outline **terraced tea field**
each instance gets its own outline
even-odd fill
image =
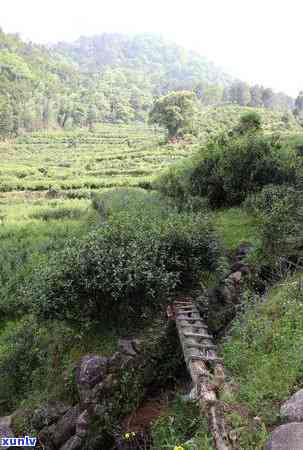
[[[160,132],[148,127],[108,125],[102,125],[93,132],[84,131],[59,133],[35,133],[21,137],[10,143],[1,143],[0,148],[0,192],[23,191],[45,191],[51,187],[57,190],[94,189],[116,186],[140,186],[150,180],[151,176],[177,160],[190,154],[188,147],[163,145],[163,136]]]

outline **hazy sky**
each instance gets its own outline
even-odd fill
[[[198,51],[231,74],[251,83],[261,83],[276,90],[281,90],[295,96],[303,87],[303,59],[302,55],[303,33],[303,0],[186,0],[182,1],[174,0],[20,0],[0,0],[0,26],[7,32],[19,32],[22,37],[39,42],[54,42],[60,40],[73,40],[82,35],[99,34],[103,32],[113,32],[134,33],[147,31],[160,33],[170,39],[188,48]]]

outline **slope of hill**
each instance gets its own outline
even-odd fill
[[[174,89],[192,89],[196,83],[203,82],[211,84],[219,84],[225,86],[231,83],[232,78],[202,56],[165,40],[161,36],[146,33],[132,36],[104,33],[98,36],[86,37],[81,37],[73,43],[59,43],[52,48],[57,52],[69,58],[78,65],[81,71],[95,73],[110,67],[122,69],[129,69],[142,72],[151,79],[155,93],[162,93]]]
[[[262,106],[266,108],[285,111],[293,110],[294,100],[282,93],[276,93],[261,86],[250,86],[244,82],[236,80],[198,54],[166,41],[162,37],[152,34],[143,34],[132,36],[117,34],[106,34],[90,37],[82,37],[73,43],[60,43],[48,47],[24,42],[16,35],[5,34],[0,28],[0,137],[14,136],[24,131],[54,128],[68,129],[78,127],[89,127],[91,130],[96,122],[119,123],[146,122],[155,97],[174,90],[191,90],[195,92],[202,106],[215,106],[230,103],[243,106]]]

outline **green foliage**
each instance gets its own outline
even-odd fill
[[[142,200],[138,202],[138,194],[126,193],[122,192],[122,206],[117,206],[118,211],[113,214],[107,213],[101,198],[99,202],[94,200],[95,207],[101,212],[102,225],[95,231],[90,233],[84,240],[67,242],[64,250],[48,261],[47,265],[37,269],[33,280],[29,282],[25,295],[30,301],[34,302],[36,313],[45,318],[56,318],[82,322],[89,318],[99,320],[132,315],[138,318],[145,308],[152,309],[166,302],[176,287],[186,283],[195,281],[203,268],[210,270],[215,269],[220,249],[206,220],[199,215],[189,214],[179,214],[165,203],[161,202],[157,195],[143,194]],[[117,199],[117,193],[113,195],[113,208]],[[131,198],[124,201],[127,196]]]
[[[185,91],[181,91],[179,92],[172,92],[156,100],[150,114],[150,122],[155,123],[168,130],[168,136],[170,139],[184,137],[186,134],[195,132],[195,123],[197,115],[197,98],[193,92]]]
[[[239,384],[239,393],[236,400],[247,403],[254,413],[270,423],[274,422],[277,418],[279,405],[279,401],[286,399],[298,386],[302,381],[303,362],[301,349],[303,341],[302,312],[303,300],[302,275],[298,274],[295,278],[289,279],[271,290],[263,301],[247,305],[247,310],[243,317],[239,318],[234,324],[231,336],[224,345],[224,360],[225,364]]]
[[[261,116],[256,112],[252,112],[248,113],[242,115],[240,119],[240,123],[238,128],[237,130],[240,134],[244,134],[250,131],[256,131],[261,129],[262,121]]]
[[[211,438],[207,430],[208,429],[206,419],[201,417],[198,406],[193,403],[183,401],[181,397],[178,397],[170,406],[169,410],[155,422],[152,426],[153,449],[158,450],[163,449],[172,450],[177,447],[181,447],[185,450],[213,450]]]
[[[259,194],[249,198],[246,203],[246,207],[253,211],[255,215],[260,216],[261,230],[261,235],[263,242],[264,252],[271,256],[272,259],[281,261],[285,260],[285,267],[287,267],[287,261],[294,264],[301,264],[303,243],[302,223],[303,219],[303,209],[302,190],[287,186],[268,186],[262,190]]]
[[[11,317],[10,318],[22,315],[27,308],[22,295],[20,295],[20,290],[26,280],[30,278],[33,271],[37,266],[46,264],[51,254],[55,253],[62,248],[67,238],[79,236],[87,231],[91,226],[89,217],[82,211],[83,216],[76,221],[75,219],[67,218],[61,220],[41,223],[40,219],[42,211],[45,214],[45,207],[42,209],[40,205],[28,203],[29,205],[16,203],[16,207],[1,205],[1,211],[5,218],[0,229],[0,310],[1,318]],[[52,211],[58,211],[53,204],[57,200],[49,202]],[[35,215],[35,220],[28,217]]]
[[[226,418],[230,428],[236,432],[238,437],[238,443],[243,449],[248,450],[264,450],[265,446],[269,440],[270,434],[266,427],[264,423],[260,423],[250,417],[246,414],[237,411],[237,405],[235,405],[235,410],[231,412],[226,414]],[[231,403],[230,408],[234,407]]]
[[[213,213],[213,225],[214,227],[222,238],[224,243],[229,250],[235,251],[241,244],[250,243],[253,245],[258,245],[260,238],[260,234],[259,229],[261,220],[253,214],[248,212],[243,208],[230,208],[228,209],[218,210]]]
[[[53,398],[65,400],[72,403],[78,400],[75,382],[75,365],[83,355],[92,352],[108,355],[117,349],[117,343],[119,331],[123,332],[123,327],[119,330],[90,328],[82,332],[78,329],[69,327],[61,322],[53,322],[46,325],[39,323],[34,316],[27,316],[16,322],[8,321],[2,329],[0,336],[0,378],[1,413],[8,412],[22,403],[23,407],[29,406],[32,413],[33,407]]]
[[[259,134],[249,133],[242,136],[233,136],[230,138],[219,138],[208,145],[207,152],[196,166],[191,175],[191,180],[192,192],[197,195],[207,196],[212,207],[228,206],[238,205],[251,193],[259,190],[264,186],[271,183],[280,184],[295,181],[296,177],[295,162],[295,157],[286,157],[275,142],[269,141]]]
[[[241,133],[235,132],[228,134],[221,134],[211,139],[207,143],[185,168],[182,173],[171,170],[160,178],[158,185],[161,191],[169,195],[178,197],[182,199],[187,195],[206,197],[211,207],[216,208],[224,206],[233,206],[241,204],[249,194],[259,191],[266,185],[271,183],[279,185],[285,183],[296,183],[300,177],[300,159],[290,150],[285,149],[275,137],[269,139],[256,128],[259,118],[254,115],[245,117],[240,125]],[[243,127],[247,128],[245,133]]]

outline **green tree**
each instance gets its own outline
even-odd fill
[[[263,87],[258,85],[255,85],[250,88],[250,92],[251,96],[250,106],[255,107],[262,107],[263,105],[263,93],[264,89]]]
[[[194,92],[186,91],[180,91],[178,92],[173,92],[162,97],[156,100],[150,113],[150,122],[155,123],[167,129],[169,138],[178,138],[183,136],[188,133],[193,133],[195,130],[197,116],[198,106],[197,98]]]
[[[299,121],[303,124],[303,91],[301,91],[295,101],[295,105],[294,114]]]
[[[230,93],[231,101],[240,105],[241,106],[246,106],[250,104],[251,98],[250,88],[248,84],[244,82],[240,81],[235,81],[232,85],[230,89]]]

